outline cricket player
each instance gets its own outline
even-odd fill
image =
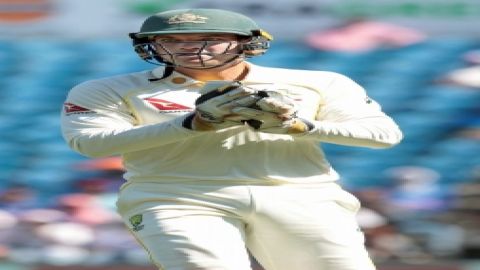
[[[126,183],[120,189],[117,203],[118,211],[130,231],[144,248],[159,270],[251,270],[248,250],[266,270],[375,270],[364,245],[364,237],[356,222],[355,215],[360,206],[359,200],[336,184],[339,177],[324,155],[320,144],[331,143],[358,147],[387,148],[400,142],[402,133],[392,119],[382,112],[381,107],[367,95],[364,89],[349,78],[333,72],[284,69],[258,66],[248,62],[247,58],[260,56],[268,50],[271,36],[248,17],[229,11],[213,9],[187,9],[161,12],[146,19],[139,32],[130,34],[136,53],[144,60],[159,64],[155,69],[84,82],[74,87],[67,97],[62,115],[62,132],[71,148],[91,158],[121,155],[124,163]]]

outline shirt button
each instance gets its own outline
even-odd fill
[[[182,77],[174,77],[176,78],[172,78],[171,81],[172,83],[177,84],[182,84],[186,82],[187,80],[186,78]]]

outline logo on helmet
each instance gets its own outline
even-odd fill
[[[175,15],[168,19],[168,24],[172,24],[189,23],[198,23],[196,24],[206,23],[207,17],[202,17],[202,16],[190,13],[182,13],[184,14]]]

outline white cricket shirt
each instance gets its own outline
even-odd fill
[[[402,139],[402,133],[392,119],[383,113],[376,102],[368,98],[364,89],[349,78],[333,72],[296,70],[263,67],[250,64],[250,71],[243,82],[290,95],[298,104],[300,117],[313,121],[316,127],[309,134],[297,136],[269,134],[254,131],[248,127],[240,126],[218,131],[193,131],[182,127],[182,122],[188,113],[194,111],[194,100],[200,96],[199,91],[204,83],[175,72],[165,79],[154,81],[148,79],[162,77],[163,67],[145,71],[89,81],[75,86],[68,95],[62,114],[62,132],[70,147],[82,154],[91,157],[122,155],[126,172],[125,177],[127,181],[163,182],[188,181],[228,181],[241,183],[316,182],[326,182],[338,180],[338,176],[326,159],[321,148],[321,142],[376,148],[392,147]]]

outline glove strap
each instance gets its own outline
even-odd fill
[[[183,127],[188,129],[193,130],[192,125],[193,118],[195,117],[195,113],[192,113],[190,114],[183,120],[182,125]]]

